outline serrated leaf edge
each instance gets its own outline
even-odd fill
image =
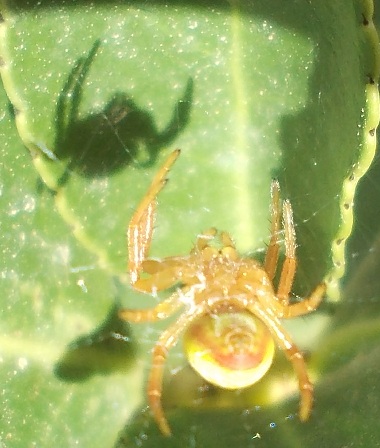
[[[354,197],[359,180],[363,177],[370,167],[376,152],[376,130],[379,124],[380,118],[380,104],[378,84],[380,73],[380,51],[379,38],[373,20],[374,8],[374,4],[372,0],[360,0],[360,9],[362,13],[362,30],[366,43],[371,49],[373,55],[370,73],[364,73],[368,78],[368,82],[365,87],[366,109],[362,111],[364,124],[362,129],[363,137],[359,159],[347,177],[343,182],[341,199],[340,203],[341,223],[336,236],[332,243],[332,258],[333,266],[324,279],[327,285],[327,295],[330,301],[337,302],[340,300],[340,286],[339,281],[343,276],[345,272],[345,254],[346,242],[352,231],[354,216]]]

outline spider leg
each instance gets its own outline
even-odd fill
[[[133,215],[128,228],[128,251],[129,257],[128,268],[130,275],[130,279],[132,286],[139,278],[139,274],[141,270],[141,264],[147,256],[150,248],[153,231],[153,224],[155,216],[156,206],[156,198],[158,194],[165,185],[167,181],[166,176],[171,167],[178,157],[180,153],[179,148],[171,153],[164,164],[154,178],[147,193],[144,197]]]
[[[183,303],[180,299],[180,295],[176,292],[162,302],[158,303],[154,308],[144,309],[121,309],[118,314],[120,318],[127,321],[136,323],[141,322],[153,322],[159,320],[165,319],[179,310]]]
[[[281,317],[286,318],[292,318],[307,314],[315,310],[320,304],[324,296],[326,289],[326,284],[321,282],[315,289],[308,298],[306,298],[299,302],[288,305],[283,308],[282,315]]]
[[[150,293],[154,295],[159,291],[169,288],[179,282],[179,276],[178,272],[174,269],[168,269],[166,270],[159,271],[153,274],[148,278],[139,278],[134,284],[134,288],[139,291],[147,293]],[[164,265],[165,260],[161,261]]]
[[[254,315],[261,319],[271,332],[276,342],[284,352],[287,358],[292,364],[298,379],[300,395],[299,417],[301,421],[306,421],[309,417],[311,412],[313,401],[313,386],[308,376],[306,364],[302,354],[298,347],[293,342],[290,336],[282,326],[277,318],[270,310],[265,308],[257,302],[248,308]]]
[[[290,202],[286,200],[283,205],[283,221],[285,236],[285,260],[282,268],[278,286],[277,297],[280,302],[285,306],[289,304],[289,296],[292,286],[296,269],[297,262],[296,255],[296,241],[292,208]]]
[[[310,380],[308,376],[306,364],[302,354],[296,345],[293,344],[290,348],[286,349],[285,353],[287,357],[292,364],[295,372],[298,378],[299,388],[301,397],[300,401],[299,410],[299,418],[301,421],[305,421],[309,419],[311,413],[313,402],[313,385]]]
[[[279,244],[278,237],[280,229],[280,220],[281,216],[280,203],[280,188],[278,180],[273,180],[271,184],[271,236],[266,255],[264,265],[265,270],[272,281],[275,274],[278,261],[279,253]]]
[[[182,331],[193,321],[205,312],[204,306],[201,305],[195,308],[191,308],[184,313],[167,329],[163,332],[153,349],[152,360],[152,367],[149,376],[147,390],[149,405],[154,418],[162,433],[166,436],[171,436],[171,431],[163,410],[161,401],[162,391],[162,383],[164,367],[168,352],[176,343]]]

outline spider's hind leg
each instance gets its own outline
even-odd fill
[[[162,392],[162,386],[164,367],[169,350],[175,345],[184,329],[200,316],[205,313],[205,306],[201,305],[194,309],[190,309],[185,312],[169,327],[163,332],[153,349],[152,358],[152,367],[149,375],[147,391],[149,406],[154,418],[162,433],[166,436],[171,436],[171,430],[164,413],[161,402]]]

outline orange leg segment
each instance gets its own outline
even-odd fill
[[[305,421],[309,419],[312,408],[313,402],[313,386],[308,376],[306,365],[303,357],[297,346],[294,345],[290,348],[285,350],[285,354],[289,360],[292,364],[298,378],[300,394],[301,394],[300,404],[299,411],[299,417],[301,421]]]
[[[148,191],[140,203],[131,219],[128,229],[128,249],[129,257],[128,268],[132,285],[138,280],[142,261],[147,257],[150,248],[153,231],[153,226],[156,208],[156,198],[158,194],[165,185],[167,181],[166,175],[180,154],[180,150],[178,149],[171,153],[164,164],[154,178]]]
[[[159,320],[165,319],[180,309],[184,305],[180,300],[178,293],[174,293],[168,298],[162,302],[158,303],[154,308],[144,309],[123,309],[119,310],[119,317],[124,320],[137,323],[140,322],[153,322]]]
[[[308,298],[304,299],[299,302],[291,304],[285,307],[281,317],[286,318],[292,318],[307,314],[317,309],[321,302],[324,296],[326,289],[325,283],[321,283],[315,289]]]
[[[262,320],[271,332],[276,342],[283,351],[288,359],[292,364],[295,372],[298,378],[299,388],[301,396],[300,399],[299,417],[303,422],[309,418],[311,412],[313,400],[313,386],[309,379],[305,362],[301,352],[293,342],[290,336],[282,326],[274,314],[273,315],[269,314],[263,305],[258,303],[256,303],[249,307],[251,312]]]
[[[285,260],[282,269],[278,286],[277,297],[280,302],[285,306],[289,304],[289,296],[293,283],[297,265],[296,252],[296,243],[292,208],[290,202],[286,200],[283,206],[283,220],[285,236]]]
[[[278,180],[273,180],[271,184],[271,237],[266,255],[264,264],[265,270],[272,281],[274,277],[276,272],[278,260],[279,254],[279,242],[278,240],[280,228],[281,213],[280,204],[280,188]]]
[[[147,392],[150,409],[157,424],[164,435],[171,436],[171,431],[163,410],[161,401],[162,391],[162,382],[165,363],[168,351],[176,344],[180,335],[185,328],[201,315],[205,314],[205,306],[199,306],[196,310],[189,310],[180,316],[177,321],[173,323],[170,327],[163,332],[153,349],[152,360],[152,366],[148,381]]]

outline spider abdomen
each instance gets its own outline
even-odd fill
[[[272,364],[275,347],[272,335],[264,324],[256,317],[248,312],[237,311],[239,312],[226,312],[215,314],[207,314],[201,317],[189,326],[184,336],[183,343],[187,358],[192,367],[208,382],[225,389],[238,389],[247,387],[259,381],[265,374]]]

